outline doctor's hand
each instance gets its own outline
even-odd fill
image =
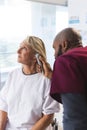
[[[49,63],[46,61],[44,59],[41,55],[39,58],[40,62],[41,60],[42,65],[42,69],[44,76],[48,77],[50,80],[52,77],[52,70]],[[40,69],[40,65],[38,69],[40,72],[41,67]]]

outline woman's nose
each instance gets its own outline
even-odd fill
[[[21,51],[20,47],[17,51],[17,53],[20,53]]]

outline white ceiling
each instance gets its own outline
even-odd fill
[[[69,0],[30,0],[28,1],[41,2],[53,4],[57,4],[60,5],[67,6],[68,3],[66,2]]]

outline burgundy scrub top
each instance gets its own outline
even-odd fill
[[[54,99],[60,102],[61,102],[61,99],[60,94],[63,93],[86,93],[87,81],[87,47],[76,47],[78,48],[71,49],[67,51],[67,52],[60,56],[58,56],[56,60],[55,60],[53,72],[52,81],[51,87],[50,94]]]

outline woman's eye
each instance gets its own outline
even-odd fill
[[[27,50],[26,46],[25,48],[24,46],[23,49]]]

